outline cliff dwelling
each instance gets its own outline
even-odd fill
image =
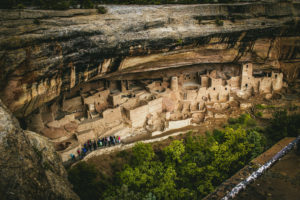
[[[162,199],[215,199],[215,195],[225,199],[227,194],[231,197],[247,183],[253,180],[284,155],[287,151],[300,146],[299,124],[300,120],[300,0],[294,0],[220,0],[198,1],[173,0],[169,1],[84,0],[2,0],[0,7],[0,199],[80,199],[110,199]],[[299,197],[299,183],[294,196]],[[227,183],[231,175],[234,182]],[[272,196],[264,194],[264,200]],[[86,173],[95,175],[86,178]],[[272,193],[267,186],[268,193]]]
[[[140,133],[158,134],[164,131],[202,123],[208,120],[217,120],[221,118],[227,118],[234,109],[247,105],[247,100],[251,97],[269,99],[284,87],[283,74],[280,72],[272,71],[260,76],[253,75],[253,63],[245,63],[235,67],[222,67],[218,69],[203,69],[190,72],[183,70],[176,76],[165,77],[160,79],[116,80],[99,79],[83,84],[67,93],[62,97],[38,109],[34,113],[27,117],[26,123],[29,130],[35,131],[44,135],[52,140],[65,162],[69,159],[71,154],[76,154],[76,150],[81,148],[86,141],[113,135],[125,138]]]

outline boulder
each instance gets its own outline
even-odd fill
[[[71,186],[67,179],[67,174],[60,157],[56,152],[51,142],[46,138],[33,132],[22,130],[19,125],[17,120],[12,115],[8,109],[4,105],[0,99],[0,181],[0,195],[1,199],[29,199],[36,200],[45,199],[54,200],[58,199],[67,200],[79,200],[79,197],[72,191]]]

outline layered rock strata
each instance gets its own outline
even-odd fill
[[[255,3],[224,4],[148,6],[107,6],[109,13],[102,15],[93,10],[43,11],[36,10],[0,11],[1,24],[0,35],[0,74],[1,98],[6,105],[20,118],[27,116],[39,107],[85,82],[98,79],[115,80],[130,80],[150,78],[154,79],[175,76],[177,72],[195,68],[200,69],[204,66],[213,68],[237,65],[243,62],[251,62],[255,71],[278,69],[284,72],[284,77],[289,83],[298,77],[299,63],[299,3]]]

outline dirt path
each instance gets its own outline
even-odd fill
[[[213,123],[204,123],[201,125],[191,125],[184,127],[176,129],[169,130],[164,132],[161,134],[156,136],[152,136],[148,134],[146,135],[139,135],[135,137],[129,138],[124,141],[123,140],[121,145],[114,146],[96,150],[88,154],[83,160],[86,161],[96,156],[111,153],[116,151],[120,151],[128,149],[133,147],[135,143],[140,142],[148,143],[152,143],[162,141],[167,139],[171,137],[173,139],[178,139],[182,137],[177,137],[175,136],[184,135],[189,131],[190,131],[194,132],[192,133],[198,135],[203,134],[207,131],[212,130],[216,128],[218,128],[225,122],[223,121],[216,121]]]
[[[153,143],[153,149],[158,150],[163,148],[168,145],[174,140],[179,140],[185,138],[187,132],[192,131],[192,135],[204,135],[206,131],[210,131],[217,128],[221,128],[227,120],[223,119],[222,120],[218,120],[210,121],[205,122],[200,125],[191,125],[184,127],[176,129],[169,130],[162,133],[158,135],[152,137],[151,134],[141,134],[126,138],[126,139],[122,140],[122,144],[114,146],[102,148],[88,153],[84,158],[73,163],[71,161],[65,163],[65,167],[67,168],[71,167],[75,165],[81,161],[86,161],[95,164],[101,171],[105,171],[109,174],[111,173],[110,166],[114,162],[114,159],[117,159],[116,155],[118,152],[132,148],[137,142]]]
[[[180,128],[169,130],[162,133],[158,135],[152,137],[151,134],[146,133],[126,138],[126,139],[122,141],[122,143],[127,144],[133,143],[134,142],[147,140],[160,138],[166,136],[170,136],[175,133],[178,132],[187,132],[191,130],[195,131],[199,133],[203,133],[203,132],[212,130],[216,128],[219,128],[226,123],[227,119],[222,119],[224,120],[216,120],[204,123],[202,123],[199,125],[191,125]]]

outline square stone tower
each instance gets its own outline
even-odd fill
[[[178,91],[178,77],[174,76],[176,77],[172,77],[171,80],[171,89],[174,91]]]
[[[253,69],[252,63],[246,63],[242,65],[242,69],[241,84],[241,90],[246,90],[252,87],[253,75],[252,77]]]

